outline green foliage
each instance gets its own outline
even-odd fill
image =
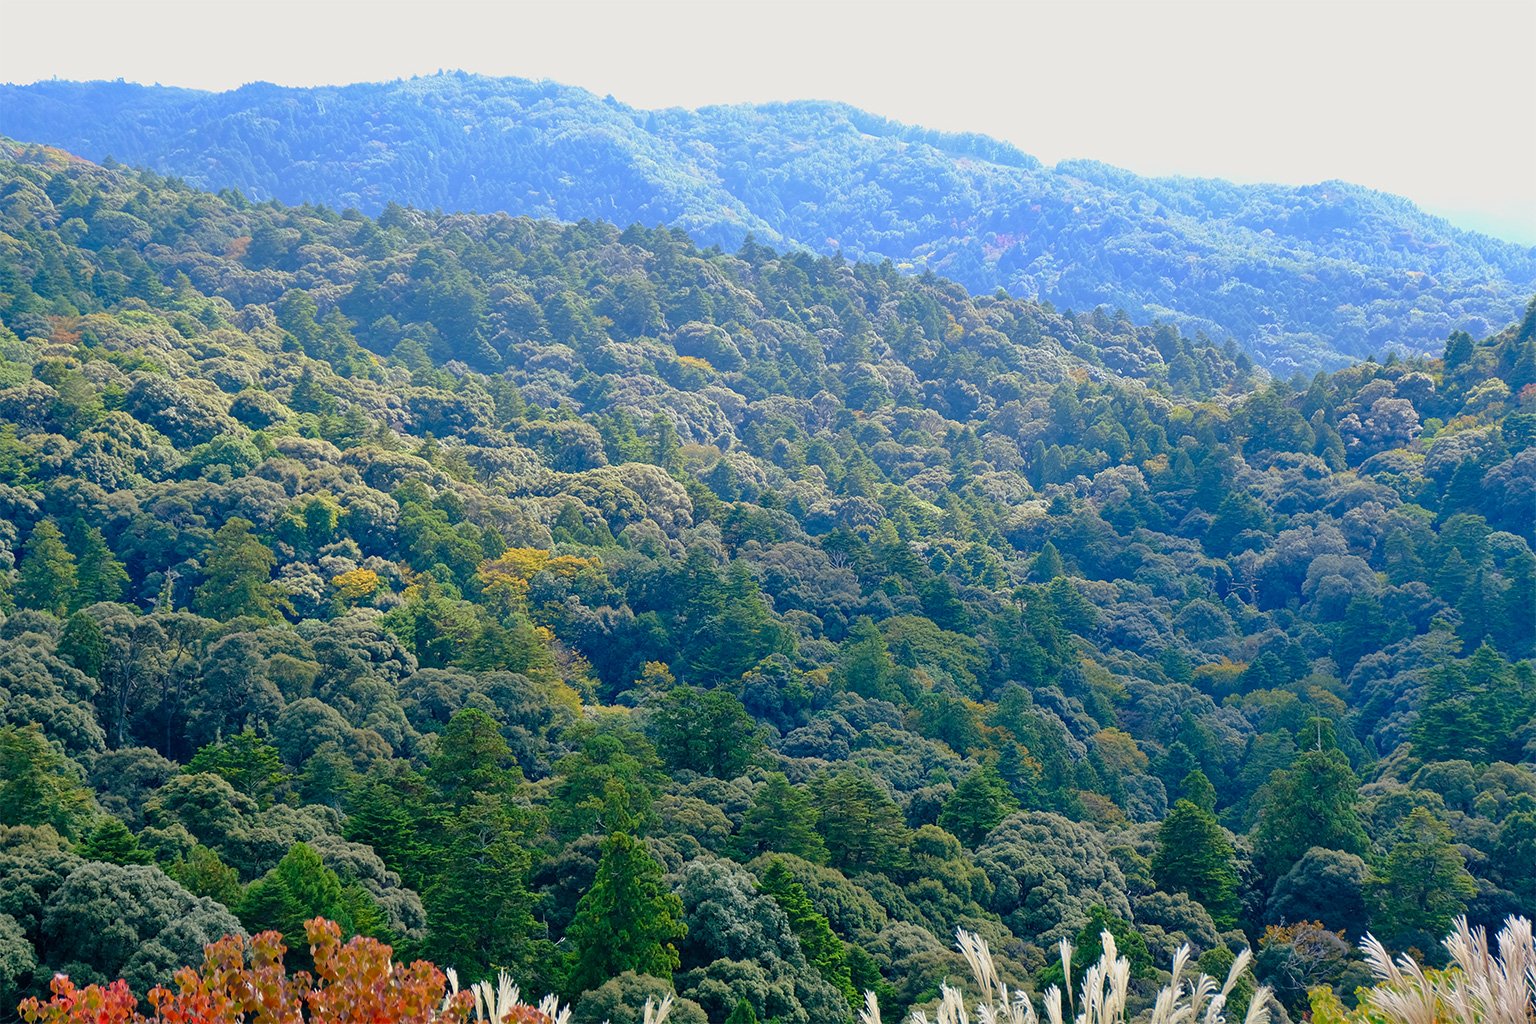
[[[860,994],[854,985],[844,945],[833,933],[826,917],[816,910],[803,887],[794,878],[780,860],[772,859],[761,877],[761,887],[784,911],[807,962],[845,997],[851,1007],[858,1008]]]
[[[1425,808],[1415,808],[1400,826],[1377,875],[1371,879],[1370,892],[1374,925],[1381,930],[1381,938],[1397,949],[1433,947],[1434,937],[1444,935],[1478,890],[1460,851],[1453,845],[1451,831]]]
[[[0,913],[18,922],[35,985],[96,940],[88,930],[47,933],[50,900],[82,863],[101,868],[99,918],[121,917],[129,860],[154,855],[169,907],[204,899],[292,919],[338,897],[325,872],[272,873],[303,842],[333,876],[353,925],[482,976],[507,966],[528,989],[602,983],[580,1004],[617,1021],[643,1006],[640,974],[566,982],[567,969],[616,949],[677,982],[683,1016],[726,1018],[744,997],[761,1019],[806,1024],[848,1016],[847,987],[876,990],[893,1020],[962,968],[947,946],[957,926],[986,934],[1013,986],[1088,924],[1094,905],[1137,927],[1159,961],[1180,941],[1214,949],[1220,924],[1291,929],[1263,960],[1293,980],[1315,969],[1347,988],[1348,939],[1368,929],[1418,943],[1387,901],[1428,903],[1423,872],[1461,890],[1435,827],[1397,835],[1418,808],[1446,827],[1478,894],[1455,903],[1484,916],[1529,903],[1536,572],[1529,504],[1529,322],[1455,348],[1457,358],[1368,362],[1309,379],[1258,378],[1235,349],[1104,309],[1073,313],[887,267],[747,244],[725,254],[667,230],[389,210],[380,217],[261,203],[0,141],[0,563],[0,586],[27,597],[0,622]],[[631,944],[591,902],[621,883],[641,893]],[[152,940],[136,978],[173,966]],[[793,875],[759,889],[744,863]],[[646,934],[640,914],[690,927]],[[74,560],[73,584],[39,568]]]
[[[730,1015],[726,1019],[726,1024],[758,1024],[758,1016],[747,999],[743,998],[738,1000]]]
[[[677,687],[647,709],[647,727],[662,761],[673,771],[684,769],[727,779],[736,777],[753,761],[760,745],[756,725],[737,698],[725,690],[700,690],[690,687]]]
[[[945,803],[937,823],[958,837],[968,846],[976,846],[988,832],[1018,807],[1018,802],[994,765],[984,765],[971,773],[957,785],[954,792]]]
[[[137,839],[122,821],[114,817],[103,817],[78,846],[76,852],[84,859],[123,865],[152,863],[153,857],[149,852],[140,848]]]
[[[741,826],[734,839],[734,847],[739,859],[745,862],[762,853],[776,852],[795,855],[813,863],[824,863],[828,856],[827,848],[816,828],[821,817],[809,794],[788,782],[784,774],[771,773],[754,795],[752,802],[744,814]]]
[[[93,815],[94,801],[79,776],[78,767],[48,744],[39,727],[0,726],[0,825],[50,825],[67,837],[82,835]]]
[[[272,930],[280,932],[291,950],[301,951],[307,947],[304,923],[314,917],[324,917],[338,923],[345,934],[383,935],[385,928],[383,917],[370,895],[356,884],[344,885],[335,872],[324,864],[317,853],[306,843],[296,843],[274,868],[247,888],[235,908],[243,924],[253,932]]]
[[[567,988],[575,993],[595,988],[607,979],[628,971],[669,979],[680,962],[675,944],[688,933],[681,919],[684,904],[663,885],[661,868],[646,850],[642,842],[623,832],[614,832],[604,842],[594,882],[577,906],[576,915],[566,933],[574,951]]]
[[[204,746],[188,761],[185,770],[188,774],[211,773],[226,779],[237,791],[264,803],[270,802],[276,789],[288,779],[276,747],[247,728],[229,739]]]
[[[849,768],[822,775],[813,782],[812,795],[818,815],[817,827],[827,848],[831,863],[844,871],[877,870],[887,869],[897,864],[902,856],[906,832],[900,811],[886,791],[865,770]]]
[[[1367,851],[1367,839],[1356,809],[1359,781],[1342,754],[1336,750],[1315,750],[1302,753],[1290,769],[1274,773],[1269,782],[1268,791],[1260,816],[1255,839],[1255,859],[1268,878],[1275,879],[1289,870],[1312,846],[1361,855]]]
[[[53,520],[45,520],[35,526],[28,539],[13,593],[19,606],[48,611],[62,617],[74,603],[76,597],[77,579],[76,560],[64,544],[62,534]]]
[[[1466,659],[1445,664],[1431,675],[1412,734],[1415,754],[1428,762],[1456,758],[1484,762],[1518,757],[1515,737],[1518,726],[1536,714],[1536,682],[1528,669],[1518,669],[1485,641]]]
[[[1103,934],[1107,931],[1114,939],[1119,955],[1129,961],[1131,979],[1148,979],[1155,976],[1154,962],[1145,940],[1128,922],[1112,913],[1105,906],[1096,904],[1090,908],[1087,923],[1072,940],[1074,972],[1082,971],[1099,960],[1104,951]],[[1061,986],[1065,985],[1063,969],[1059,959],[1048,964],[1037,977],[1036,984],[1043,989],[1051,985]]]
[[[734,248],[753,236],[783,247],[842,251],[856,259],[942,269],[975,294],[1039,295],[1062,308],[1120,307],[1141,318],[1164,314],[1225,336],[1254,340],[1284,367],[1314,368],[1364,357],[1401,338],[1417,351],[1433,349],[1452,326],[1517,318],[1536,272],[1524,247],[1459,231],[1397,198],[1339,182],[1317,186],[1240,185],[1209,179],[1150,179],[1089,160],[1049,167],[998,139],[931,131],[832,103],[643,111],[568,85],[452,73],[338,90],[272,89],[199,94],[120,83],[43,82],[6,88],[4,132],[53,142],[97,160],[111,153],[214,188],[295,203],[361,204],[396,232],[412,223],[394,202],[422,209],[489,210],[574,221],[603,216],[621,224],[666,222],[709,243]],[[584,341],[596,333],[594,306],[624,338],[651,335],[673,307],[642,282],[623,282],[588,303],[564,287],[508,324]],[[440,284],[411,304],[433,310],[447,338],[489,303],[444,273]],[[288,302],[280,322],[304,351],[334,359],[342,352],[310,305]],[[254,269],[293,270],[306,237],[258,229],[246,257]],[[675,322],[710,319],[705,304],[728,307],[729,297],[690,281],[693,291]],[[211,151],[199,145],[206,125],[271,125]],[[132,239],[134,231],[95,216],[91,244],[108,246]],[[387,312],[405,319],[413,310],[377,303],[359,318],[366,325]],[[392,139],[391,160],[379,162],[373,145],[382,132]],[[918,330],[931,330],[930,310],[904,309]],[[1186,358],[1175,373],[1198,380],[1200,367]],[[466,136],[466,122],[486,127]]]
[[[1178,800],[1159,827],[1156,850],[1151,863],[1152,874],[1159,888],[1169,892],[1185,892],[1204,906],[1219,929],[1226,930],[1236,926],[1238,908],[1238,881],[1231,842],[1211,813],[1188,800]]]
[[[249,520],[235,517],[226,522],[215,534],[204,564],[204,581],[196,590],[196,607],[201,614],[223,621],[240,617],[270,620],[277,618],[285,603],[284,597],[270,578],[276,559],[272,552],[251,533],[253,525]]]

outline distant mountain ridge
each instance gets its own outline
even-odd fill
[[[561,84],[452,73],[392,82],[306,89],[256,84],[225,93],[108,82],[0,86],[0,134],[145,166],[206,188],[238,188],[254,199],[323,203],[376,213],[391,201],[413,206],[679,227],[703,242],[734,249],[749,233],[768,243],[891,261],[909,271],[933,270],[984,294],[997,288],[1080,310],[1102,305],[1240,341],[1276,372],[1309,371],[1388,351],[1438,352],[1452,329],[1487,334],[1518,315],[1536,284],[1536,250],[1459,229],[1402,199],[1338,181],[1306,186],[1240,185],[1213,179],[1153,179],[1089,160],[1048,167],[1006,142],[903,125],[842,104],[811,102],[646,111]]]

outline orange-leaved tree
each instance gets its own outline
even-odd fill
[[[305,924],[316,967],[313,975],[305,971],[288,972],[282,960],[286,950],[278,932],[262,932],[248,942],[232,935],[207,946],[201,968],[186,967],[175,973],[173,987],[157,986],[146,995],[151,1012],[144,1012],[124,981],[78,988],[65,976],[54,978],[50,1000],[28,999],[18,1009],[27,1024],[303,1024],[308,1020],[332,1024],[465,1024],[479,1016],[472,991],[459,991],[442,970],[425,960],[406,965],[391,962],[392,948],[368,937],[356,937],[342,944],[338,924],[318,917]],[[527,1004],[497,1007],[498,1024],[553,1024],[549,1015]]]

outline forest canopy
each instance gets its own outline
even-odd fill
[[[556,82],[445,73],[385,83],[302,89],[255,83],[224,94],[120,82],[45,81],[25,86],[0,85],[0,134],[60,146],[92,159],[117,158],[211,189],[235,188],[256,199],[350,207],[378,216],[392,201],[421,208],[679,227],[701,244],[737,249],[745,239],[943,275],[982,295],[998,290],[1082,311],[1101,305],[1235,342],[1279,374],[1341,368],[1368,355],[1437,354],[1451,330],[1489,335],[1517,316],[1536,285],[1536,250],[1461,230],[1398,197],[1337,181],[1297,186],[1241,185],[1215,179],[1147,178],[1094,161],[1072,160],[1048,167],[1004,141],[899,124],[845,105],[817,101],[645,111]]]
[[[1294,1012],[1322,985],[1348,1000],[1366,975],[1354,943],[1365,932],[1432,957],[1457,914],[1493,926],[1536,901],[1529,865],[1536,846],[1536,312],[1485,337],[1452,332],[1438,357],[1394,358],[1288,380],[1259,370],[1238,348],[1103,308],[1074,313],[872,263],[764,247],[700,248],[681,231],[384,208],[381,215],[253,200],[7,142],[0,155],[0,998],[42,995],[55,971],[80,984],[122,977],[140,995],[221,935],[276,931],[306,969],[305,923],[316,917],[482,979],[505,967],[529,992],[561,992],[584,1021],[635,1016],[647,997],[675,987],[679,1020],[851,1021],[866,989],[897,1019],[967,968],[950,941],[958,927],[986,938],[1009,985],[1043,989],[1063,937],[1093,957],[1105,931],[1128,956],[1141,998],[1184,942],[1215,975],[1251,944],[1260,976]]]

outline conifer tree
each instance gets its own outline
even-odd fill
[[[46,518],[34,528],[27,542],[15,590],[15,598],[19,606],[51,612],[61,617],[67,613],[75,601],[77,588],[77,574],[76,559],[64,544],[62,535],[54,521]]]
[[[744,862],[762,853],[771,852],[790,854],[818,864],[827,862],[827,852],[824,842],[816,830],[819,815],[809,795],[791,784],[783,774],[775,772],[770,775],[754,796],[734,841],[737,855]]]
[[[957,837],[968,847],[974,847],[1009,814],[1018,809],[1018,802],[995,765],[987,764],[974,771],[957,785],[953,794],[945,802],[938,820],[939,825]]]
[[[78,585],[74,600],[75,607],[83,607],[99,602],[117,601],[123,594],[130,581],[127,571],[108,545],[101,530],[77,521],[73,533],[71,546],[76,557]]]
[[[1466,868],[1463,856],[1453,843],[1449,828],[1424,807],[1415,808],[1398,830],[1396,838],[1370,888],[1373,926],[1393,948],[1404,949],[1410,946],[1431,950],[1477,893],[1477,884]]]
[[[628,971],[669,979],[681,962],[675,944],[687,934],[681,899],[666,888],[661,868],[640,840],[620,831],[605,838],[596,877],[590,890],[581,899],[565,936],[575,950],[567,989],[573,995],[596,988],[610,978]]]
[[[123,865],[152,863],[152,855],[140,848],[136,837],[119,818],[109,816],[103,818],[87,835],[76,851],[83,859],[101,861]]]
[[[1270,884],[1290,869],[1313,846],[1364,855],[1369,845],[1357,811],[1359,780],[1341,751],[1320,749],[1303,752],[1289,769],[1275,772],[1270,779],[1255,838],[1255,860]]]
[[[758,1024],[759,1019],[750,1003],[744,998],[740,998],[726,1020],[724,1024]]]
[[[844,943],[832,932],[828,919],[815,908],[804,888],[792,875],[780,859],[774,857],[761,879],[761,887],[784,911],[806,959],[821,976],[840,991],[853,1007],[857,1005],[859,997],[853,983]]]
[[[1168,892],[1184,892],[1206,908],[1219,929],[1225,930],[1235,926],[1238,909],[1236,868],[1232,844],[1211,813],[1186,798],[1175,803],[1159,828],[1156,851],[1152,860],[1152,871],[1159,888]]]
[[[515,971],[524,978],[538,957],[540,928],[533,915],[534,897],[527,886],[530,857],[516,821],[504,802],[490,796],[480,796],[442,823],[432,860],[437,873],[422,895],[432,928],[424,951],[431,958],[444,963],[451,962],[476,975],[487,975],[497,966]]]
[[[278,617],[286,602],[279,589],[269,578],[276,560],[272,552],[251,533],[253,525],[249,520],[234,516],[216,532],[204,569],[205,580],[195,593],[197,610],[206,616],[223,621],[243,616],[272,620]]]
[[[105,635],[98,621],[86,612],[75,612],[67,621],[58,641],[58,653],[91,678],[100,678],[106,654],[106,642]]]

